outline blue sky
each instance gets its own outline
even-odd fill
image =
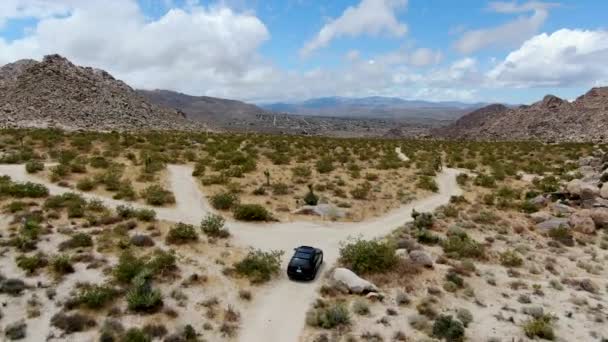
[[[3,0],[0,4],[0,65],[24,58],[39,59],[50,53],[60,53],[76,63],[105,69],[134,87],[171,89],[197,95],[221,96],[255,102],[292,101],[321,96],[395,96],[410,99],[529,103],[549,93],[571,100],[594,86],[608,85],[608,33],[605,29],[608,0],[564,1],[342,0],[323,1],[303,0],[235,0],[213,1],[179,0],[109,0],[101,4],[85,0]]]

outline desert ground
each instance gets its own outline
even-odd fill
[[[607,257],[608,235],[603,232],[608,223],[605,166],[605,147],[585,144],[478,143],[415,141],[350,140],[239,135],[189,136],[185,134],[120,135],[10,130],[2,134],[1,225],[0,289],[2,337],[8,340],[131,341],[259,341],[261,337],[268,341],[407,341],[444,340],[498,341],[535,339],[564,340],[601,340],[608,337],[606,305],[607,275],[603,265]],[[324,264],[314,282],[293,282],[283,273],[293,248],[301,245],[311,245],[324,250]],[[93,188],[76,186],[86,176],[92,178]],[[332,215],[317,215],[316,207],[330,208]],[[278,154],[286,154],[288,161],[272,162]],[[394,201],[400,191],[409,195],[407,200]],[[337,209],[350,209],[351,215],[337,216]],[[374,202],[378,205],[364,214],[357,213]],[[339,201],[351,202],[350,208],[339,207]],[[238,152],[228,158],[222,150]],[[378,200],[390,192],[391,200]],[[284,151],[286,142],[295,149]],[[345,197],[334,195],[341,188]],[[287,204],[289,211],[277,210]]]

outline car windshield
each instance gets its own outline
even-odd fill
[[[294,258],[307,259],[312,259],[312,255],[308,253],[300,252],[296,252],[294,256]]]

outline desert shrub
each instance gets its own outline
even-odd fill
[[[328,157],[323,157],[317,161],[315,165],[318,172],[322,174],[329,173],[335,169],[333,159],[332,159]]]
[[[116,295],[119,294],[117,290],[111,287],[102,285],[89,285],[81,288],[75,300],[72,304],[76,306],[83,306],[90,309],[98,309],[103,307],[109,303],[115,300]]]
[[[229,192],[224,192],[213,195],[211,198],[211,204],[215,209],[220,210],[228,210],[232,208],[237,205],[239,201],[237,195],[233,194]]]
[[[261,283],[269,281],[275,275],[279,274],[281,266],[281,259],[283,255],[283,251],[274,251],[266,252],[259,250],[250,251],[245,258],[238,262],[234,266],[235,272],[240,275],[245,276],[250,279],[254,283]]]
[[[420,229],[422,230],[418,230],[415,234],[417,241],[423,244],[430,245],[435,245],[441,242],[441,238],[427,229]]]
[[[44,165],[41,161],[35,160],[30,160],[32,161],[28,161],[25,165],[26,171],[29,173],[36,173],[40,171],[44,170]]]
[[[105,158],[101,156],[93,156],[89,161],[89,165],[95,168],[108,168],[110,165],[109,161]]]
[[[262,206],[258,204],[238,204],[234,209],[234,218],[238,220],[245,221],[269,221],[273,220],[273,216],[267,209]]]
[[[432,227],[434,223],[434,218],[432,213],[421,213],[417,211],[414,209],[413,211],[412,209],[411,217],[413,218],[414,222],[413,221],[414,228],[421,230],[422,229],[427,229]]]
[[[302,182],[307,180],[311,177],[312,173],[312,170],[307,166],[303,165],[299,165],[291,169],[293,178],[297,181],[302,181]]]
[[[306,313],[306,322],[309,326],[322,328],[323,329],[332,329],[341,326],[345,326],[350,324],[350,316],[347,307],[342,303],[332,303],[330,305],[313,309]]]
[[[176,258],[174,254],[170,252],[165,251],[161,249],[156,249],[145,265],[146,269],[151,271],[152,275],[158,275],[162,276],[176,269]]]
[[[145,260],[138,258],[129,251],[125,251],[120,255],[118,263],[113,269],[113,275],[115,279],[119,282],[124,283],[129,283],[136,276],[143,271],[146,265]]]
[[[171,204],[175,203],[175,198],[171,192],[162,188],[160,185],[151,185],[142,191],[141,196],[145,199],[146,203],[151,205],[160,206],[167,204]]]
[[[128,205],[118,205],[116,208],[117,215],[122,218],[127,219],[134,217],[136,212],[135,210],[132,206]]]
[[[70,172],[70,169],[68,165],[63,164],[59,164],[50,168],[50,177],[51,181],[56,182],[62,179],[67,176]]]
[[[276,195],[285,195],[289,194],[289,187],[287,184],[283,183],[273,183],[272,186],[273,194]]]
[[[461,185],[459,186],[464,186],[468,183],[469,179],[469,178],[468,174],[464,173],[459,173],[456,178],[457,184]]]
[[[72,265],[71,256],[63,254],[64,255],[58,255],[52,258],[50,264],[52,271],[58,275],[63,275],[71,273],[75,271]]]
[[[545,176],[547,177],[537,178],[533,179],[533,183],[537,189],[538,189],[542,192],[547,193],[559,191],[560,187],[559,179],[554,176]]]
[[[255,190],[251,193],[254,195],[258,196],[262,196],[266,194],[266,188],[263,186],[259,186],[258,188],[254,189]]]
[[[26,203],[22,201],[12,201],[5,207],[8,212],[13,213],[19,212],[24,210],[27,206],[27,203]]]
[[[551,229],[548,233],[548,235],[554,240],[566,246],[573,246],[574,244],[574,239],[571,230],[567,227],[563,225],[557,228],[553,229]]]
[[[156,214],[155,210],[142,208],[143,209],[139,209],[135,210],[134,216],[139,220],[145,222],[151,222],[156,220]]]
[[[115,199],[131,201],[133,201],[137,199],[137,194],[131,183],[128,181],[123,181],[122,180],[121,185],[113,197]],[[174,203],[174,198],[172,202],[170,199],[165,203]],[[171,196],[172,198],[172,193]]]
[[[30,275],[34,274],[37,270],[46,266],[49,263],[43,253],[37,253],[37,254],[30,256],[25,255],[21,255],[16,258],[16,263],[18,267],[26,271],[27,274]]]
[[[542,339],[551,340],[555,340],[555,335],[553,329],[553,323],[554,317],[547,315],[543,315],[543,316],[529,320],[524,324],[523,329],[527,337],[532,339],[537,337]]]
[[[95,320],[85,315],[78,313],[68,314],[60,312],[51,317],[51,325],[58,328],[62,330],[67,334],[85,331],[92,327],[94,327],[96,324]]]
[[[169,231],[166,237],[166,244],[183,244],[199,240],[198,239],[198,235],[193,225],[185,224],[180,222],[173,226]]]
[[[368,303],[362,300],[357,300],[353,302],[352,308],[353,312],[359,315],[367,315],[370,313],[370,309]]]
[[[457,235],[451,235],[446,239],[442,241],[442,246],[444,251],[449,257],[456,258],[475,258],[479,259],[484,257],[485,253],[485,250],[483,246],[474,240],[469,237],[465,234],[459,234]]]
[[[59,250],[71,249],[76,248],[89,247],[93,246],[93,240],[89,234],[80,232],[73,235],[70,239],[59,244]]]
[[[344,245],[340,249],[340,263],[341,263],[356,273],[360,274],[367,273],[377,273],[387,271],[397,263],[397,257],[395,254],[395,246],[391,243],[378,240],[366,240],[358,239]]]
[[[92,179],[87,177],[78,181],[76,185],[77,189],[83,191],[90,191],[94,189],[96,185],[95,181]]]
[[[433,336],[442,339],[444,339],[449,342],[457,342],[464,341],[464,336],[465,330],[461,322],[453,319],[452,316],[444,315],[440,315],[435,321],[433,325],[432,332]]]
[[[496,181],[494,177],[490,175],[482,174],[480,174],[475,178],[474,183],[475,185],[488,188],[492,188],[496,187]]]
[[[201,223],[201,229],[206,236],[221,238],[226,238],[230,236],[229,231],[225,227],[225,219],[220,215],[209,214],[205,217]]]
[[[472,314],[468,309],[462,308],[458,310],[456,315],[458,319],[462,322],[465,328],[471,323],[473,322],[474,318]]]
[[[361,200],[366,200],[368,197],[372,187],[370,183],[369,182],[365,182],[365,183],[360,184],[354,189],[350,191],[351,195],[354,199]]]
[[[86,206],[86,200],[81,196],[77,194],[73,193],[65,193],[61,195],[52,196],[46,199],[44,205],[45,209],[56,209],[73,207],[82,206],[82,207]]]
[[[154,312],[163,305],[161,292],[152,288],[151,284],[151,272],[143,271],[134,277],[132,281],[132,287],[128,292],[126,297],[129,310],[137,312]]]
[[[23,183],[15,183],[11,181],[9,177],[2,177],[0,180],[0,195],[5,195],[13,197],[22,198],[40,198],[45,197],[49,195],[49,190],[43,185],[29,182]]]
[[[539,209],[539,207],[533,203],[527,200],[521,203],[520,208],[522,212],[530,214],[531,213],[537,212]]]
[[[426,190],[433,192],[438,192],[439,188],[436,182],[432,177],[428,176],[419,176],[418,181],[416,184],[417,187],[421,189]]]
[[[509,250],[500,254],[500,261],[501,265],[508,267],[518,267],[522,265],[523,263],[523,259],[519,256],[517,252],[510,250]]]
[[[313,186],[310,183],[308,186],[309,192],[304,196],[303,201],[308,205],[315,206],[318,204],[319,198],[318,196],[314,194]]]
[[[137,328],[131,328],[126,331],[126,332],[124,336],[121,341],[124,342],[151,342],[152,338],[145,332]]]

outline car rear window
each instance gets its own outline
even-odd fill
[[[307,259],[298,258],[294,257],[291,261],[291,265],[294,266],[309,266],[310,264],[309,260]]]
[[[312,255],[308,253],[298,252],[296,252],[294,256],[295,258],[306,259],[311,259],[312,257]]]

